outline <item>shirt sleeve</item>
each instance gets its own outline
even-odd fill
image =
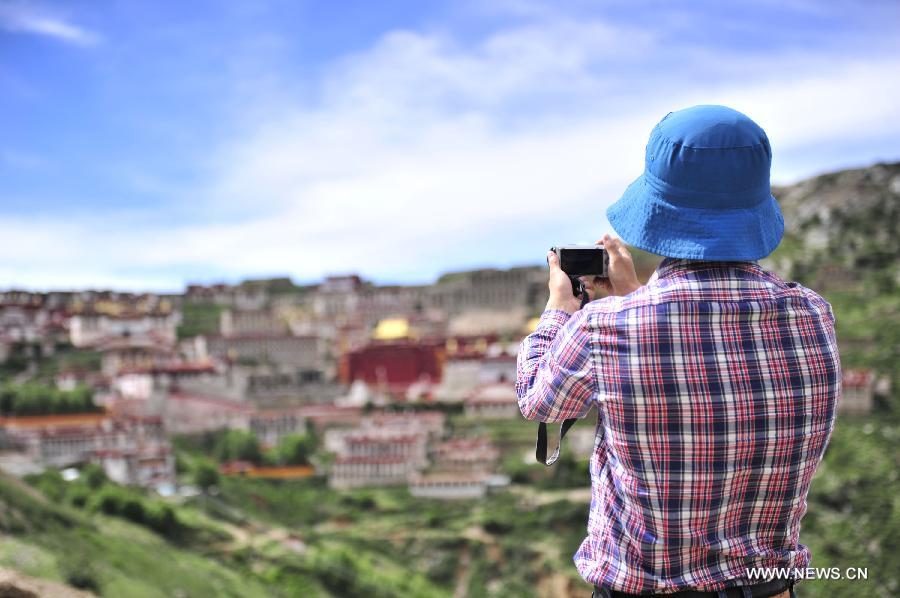
[[[548,310],[543,313],[534,332],[524,339],[518,352],[516,389],[520,411],[526,419],[547,422],[559,422],[567,419],[584,417],[590,409],[593,400],[597,395],[597,383],[592,361],[590,334],[586,326],[586,310],[582,309],[572,315],[560,310]]]

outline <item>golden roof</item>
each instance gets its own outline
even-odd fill
[[[408,320],[404,318],[387,318],[378,322],[373,332],[373,338],[377,340],[389,340],[404,339],[410,337],[410,328]]]

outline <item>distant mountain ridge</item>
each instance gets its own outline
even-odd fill
[[[842,362],[846,368],[871,368],[890,382],[890,390],[881,397],[883,409],[900,412],[900,406],[895,399],[900,383],[900,280],[900,161],[825,174],[788,186],[772,188],[784,214],[786,229],[782,245],[763,263],[786,279],[797,281],[821,294],[831,303],[835,317]]]
[[[785,220],[785,236],[780,247],[769,260],[773,267],[787,277],[797,279],[823,291],[852,288],[862,283],[877,285],[881,292],[896,292],[900,279],[900,162],[876,164],[870,167],[823,174],[789,186],[773,187],[773,193],[779,201]]]

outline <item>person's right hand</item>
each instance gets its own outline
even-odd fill
[[[619,296],[627,295],[638,289],[641,285],[637,277],[632,257],[625,245],[619,238],[614,238],[609,235],[606,235],[596,243],[603,245],[609,255],[608,278],[604,279],[600,278],[596,280],[608,294]]]
[[[571,280],[567,274],[561,270],[558,256],[555,252],[551,251],[547,253],[547,262],[550,269],[549,285],[550,297],[545,310],[561,310],[566,312],[572,314],[581,308],[581,299],[573,295]]]

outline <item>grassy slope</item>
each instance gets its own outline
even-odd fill
[[[339,493],[303,482],[271,483],[259,480],[239,479],[224,481],[220,497],[257,520],[271,522],[288,520],[311,548],[304,565],[335,596],[344,595],[337,580],[328,580],[328,574],[349,554],[355,562],[347,576],[349,589],[367,587],[381,596],[449,596],[462,580],[467,596],[496,595],[502,590],[525,596],[535,595],[533,585],[540,577],[559,571],[575,580],[570,558],[583,534],[586,504],[574,505],[564,502],[534,506],[514,492],[490,497],[482,501],[444,502],[413,499],[404,488],[381,488]],[[469,566],[462,565],[464,554],[469,556]],[[292,502],[299,508],[288,512]]]
[[[409,571],[423,574],[449,592],[459,579],[459,562],[467,556],[470,563],[465,591],[467,596],[538,595],[538,588],[554,574],[568,578],[566,589],[574,594],[585,589],[576,576],[570,559],[583,536],[587,504],[562,500],[535,505],[532,494],[515,491],[478,502],[445,504],[410,500],[402,490],[379,490],[355,492],[354,497],[331,501],[327,493],[319,494],[323,503],[330,503],[318,524],[308,526],[310,543],[317,546],[351,547],[393,563],[405,563]],[[900,440],[900,425],[847,420],[838,427],[831,448],[814,483],[800,540],[811,547],[814,555],[813,567],[868,567],[870,580],[861,582],[818,580],[803,583],[797,594],[805,598],[853,596],[896,596],[900,561],[894,547],[900,545],[900,500],[896,491],[900,461],[896,455],[884,450],[884,444]],[[277,494],[293,492],[288,487],[269,491]]]
[[[143,527],[99,514],[89,514],[64,506],[55,505],[19,481],[4,475],[0,477],[0,563],[37,577],[63,581],[73,569],[89,569],[105,595],[128,597],[199,596],[268,596],[265,586],[231,567],[206,557],[199,551],[178,548]]]
[[[866,581],[818,580],[803,583],[798,595],[802,597],[880,596],[885,598],[900,595],[900,504],[900,454],[896,450],[900,437],[900,422],[895,418],[864,419],[843,417],[839,419],[825,457],[814,479],[808,502],[808,511],[802,523],[801,542],[809,546],[813,554],[812,567],[823,568],[866,567],[870,578]]]
[[[223,595],[260,596],[451,596],[458,588],[467,596],[552,596],[578,595],[587,588],[576,575],[570,558],[583,538],[587,503],[567,500],[565,490],[539,493],[533,484],[476,501],[450,503],[413,499],[404,488],[368,489],[336,493],[317,480],[282,482],[237,478],[223,479],[216,498],[197,498],[178,508],[178,517],[191,526],[216,527],[233,535],[229,542],[194,543],[187,549],[174,546],[142,527],[121,520],[36,500],[21,482],[0,477],[0,521],[8,533],[0,541],[0,563],[32,575],[57,580],[66,579],[66,563],[78,554],[91,564],[105,596]],[[849,419],[841,422],[812,490],[800,539],[814,550],[814,567],[869,567],[871,581],[860,583],[819,581],[803,584],[800,597],[894,595],[900,562],[893,548],[900,544],[897,491],[899,457],[883,448],[900,439],[900,424]],[[462,431],[481,431],[503,439],[521,454],[531,442],[531,427],[519,421],[524,430],[518,433],[509,422],[475,423],[452,422]],[[546,482],[546,473],[539,465],[527,471],[539,486]],[[282,542],[287,533],[304,543],[299,552]]]

